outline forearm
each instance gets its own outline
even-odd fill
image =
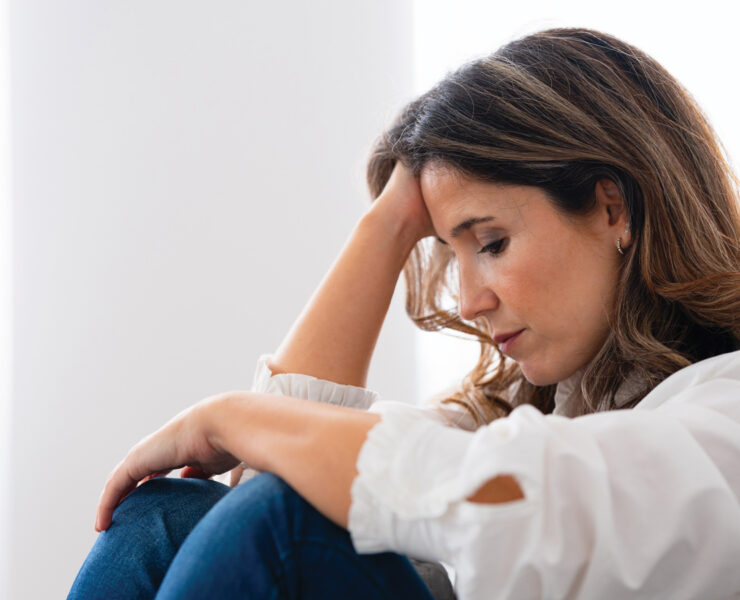
[[[364,387],[371,358],[399,276],[409,254],[419,237],[418,233],[384,206],[377,204],[360,220],[340,255],[273,357],[270,366],[274,373],[289,372],[300,373],[340,383]]]
[[[223,399],[214,406],[210,422],[213,444],[243,461],[252,468],[277,474],[326,517],[346,529],[351,501],[350,489],[357,472],[356,467],[357,457],[370,429],[381,419],[379,415],[351,408],[320,404],[297,398],[248,393],[225,394]]]
[[[209,410],[207,430],[214,446],[229,453],[255,469],[274,473],[282,478],[323,515],[346,529],[351,501],[351,487],[358,473],[356,466],[359,454],[369,432],[381,419],[381,415],[351,408],[316,403],[304,399],[247,392],[225,393]],[[525,498],[515,478],[508,475],[501,475],[491,479],[466,500],[478,503],[501,503]]]

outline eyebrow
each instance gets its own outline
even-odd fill
[[[460,236],[464,232],[470,229],[475,225],[485,222],[493,221],[495,217],[490,216],[486,217],[475,217],[467,219],[453,228],[450,233],[450,237],[454,239]],[[442,244],[447,244],[445,241],[438,237],[437,238]]]

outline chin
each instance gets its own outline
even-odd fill
[[[520,362],[519,366],[522,373],[529,383],[536,386],[545,386],[558,383],[560,380],[556,375],[550,372],[544,372]]]

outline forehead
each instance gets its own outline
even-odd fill
[[[420,186],[423,198],[433,220],[444,220],[465,217],[481,217],[483,212],[498,219],[517,214],[521,216],[521,211],[537,199],[538,195],[544,196],[539,188],[489,182],[469,177],[449,166],[436,164],[425,167],[420,173]]]

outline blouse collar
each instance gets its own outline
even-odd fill
[[[552,414],[573,417],[583,414],[584,405],[581,390],[581,381],[588,365],[586,365],[564,380],[558,383],[554,397],[555,407]],[[629,401],[640,388],[640,382],[633,372],[619,387],[615,395],[616,408],[620,408]]]

